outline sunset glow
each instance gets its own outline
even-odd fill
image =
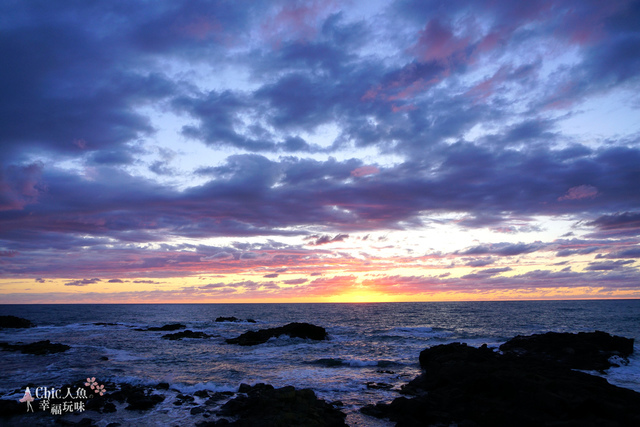
[[[345,302],[640,298],[640,25],[639,2],[575,0],[515,2],[446,1],[325,2],[321,1],[213,2],[40,3],[24,1],[0,5],[3,69],[0,128],[0,303]]]

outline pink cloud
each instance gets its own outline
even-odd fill
[[[318,0],[302,3],[287,3],[272,17],[262,25],[262,32],[264,37],[272,42],[276,47],[280,45],[283,40],[288,39],[307,41],[315,38],[323,19],[337,8],[337,4],[332,1],[323,1]]]
[[[351,171],[351,176],[358,177],[359,177],[376,174],[380,172],[379,168],[375,166],[370,165],[368,166],[363,166],[355,169]]]
[[[596,187],[589,185],[581,185],[574,187],[570,188],[565,195],[558,198],[558,201],[573,200],[590,199],[594,198],[599,194]]]

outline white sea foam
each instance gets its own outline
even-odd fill
[[[634,351],[629,358],[627,362],[616,356],[616,362],[619,366],[610,368],[603,374],[597,371],[586,371],[589,373],[595,375],[604,377],[610,383],[617,386],[631,389],[640,393],[640,343],[636,343],[634,346]]]
[[[343,363],[349,366],[354,367],[363,367],[378,366],[379,362],[380,361],[374,360],[361,360],[353,359],[351,360],[345,360]]]

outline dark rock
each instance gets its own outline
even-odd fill
[[[0,316],[0,328],[28,328],[36,326],[32,322],[26,319],[15,316],[9,315]]]
[[[64,426],[77,427],[90,427],[97,426],[93,420],[89,418],[82,418],[80,421],[76,422],[70,420],[66,420],[61,418],[57,418],[59,419],[56,419],[56,424]]]
[[[221,317],[223,316],[216,318],[215,322],[239,322],[242,321],[234,316],[226,317]]]
[[[157,404],[164,401],[164,396],[152,394],[148,394],[143,391],[137,391],[130,394],[127,398],[127,402],[129,405],[124,409],[131,410],[149,410]]]
[[[139,328],[134,329],[134,330],[139,331],[172,331],[186,328],[186,325],[184,325],[179,323],[176,323],[172,324],[167,324],[159,327]]]
[[[117,323],[105,322],[95,322],[92,324],[99,326],[118,326],[118,324]]]
[[[256,320],[252,319],[247,319],[246,321],[249,323],[257,323]]]
[[[230,392],[216,392],[204,403],[208,406],[214,405],[218,403],[220,401],[229,398],[229,397],[234,395],[236,393]]]
[[[258,384],[254,386],[242,387],[246,395],[240,395],[224,404],[218,413],[222,416],[232,416],[238,419],[230,424],[243,427],[254,426],[346,426],[344,414],[325,401],[317,398],[314,392],[310,389],[297,390],[290,386],[277,389],[265,384]]]
[[[155,386],[155,389],[162,390],[168,390],[170,386],[169,383],[163,382],[159,383]]]
[[[193,396],[185,395],[181,393],[176,396],[176,399],[180,400],[184,402],[192,402],[196,399]]]
[[[102,412],[101,411],[106,402],[106,400],[103,396],[96,395],[96,397],[92,396],[92,398],[87,400],[85,404],[85,408],[86,410],[90,410],[98,412]]]
[[[610,368],[613,364],[608,360],[613,356],[618,356],[626,359],[633,351],[634,340],[618,336],[614,336],[597,330],[596,332],[572,334],[568,333],[556,333],[552,332],[528,336],[517,336],[499,347],[502,352],[524,357],[548,361],[558,365],[573,369],[590,370],[602,370]]]
[[[173,323],[175,324],[167,324],[160,327],[151,327],[146,330],[150,331],[173,331],[186,328],[186,325],[178,323]]]
[[[389,390],[393,388],[393,385],[385,383],[379,382],[366,382],[366,387],[369,389],[378,389]]]
[[[24,354],[43,355],[62,352],[69,350],[72,347],[62,344],[56,343],[52,343],[48,340],[47,340],[26,344],[9,344],[5,342],[0,342],[0,348],[7,351],[19,351]]]
[[[555,363],[545,357],[542,361],[530,355],[521,357],[512,352],[502,355],[484,346],[477,348],[458,343],[432,347],[421,352],[419,360],[424,372],[403,388],[402,393],[413,396],[394,399],[390,404],[369,405],[360,410],[366,414],[395,421],[398,426],[430,425],[503,426],[621,426],[640,425],[640,393],[610,385],[605,379],[569,369],[562,363]]]
[[[110,359],[106,356],[102,356],[101,355],[100,360],[104,361],[108,361]]]
[[[239,387],[238,392],[243,393],[247,393],[252,390],[252,386],[248,384],[242,383],[241,383]],[[260,384],[256,384],[256,388],[258,386],[265,385],[262,383],[258,383]]]
[[[231,425],[229,421],[223,418],[216,421],[204,421],[197,423],[196,422],[196,427],[222,427]]]
[[[213,337],[213,335],[209,335],[203,332],[197,331],[196,332],[189,330],[184,331],[172,334],[167,334],[162,336],[163,339],[174,340],[179,340],[185,338],[190,338],[203,339]]]
[[[152,389],[147,390],[144,387],[132,385],[126,383],[122,383],[119,390],[113,392],[108,395],[109,400],[114,400],[122,403],[126,401],[129,405],[124,409],[131,410],[147,410],[164,400],[164,396],[160,395],[152,394]]]
[[[17,399],[15,400],[0,399],[0,417],[8,417],[16,415],[23,415],[26,411],[26,403],[20,403]],[[33,401],[31,406],[35,408],[34,403]]]
[[[190,412],[191,415],[197,415],[205,412],[205,409],[204,409],[200,407],[195,407],[191,409]]]
[[[105,402],[103,409],[102,408],[103,413],[112,413],[117,411],[115,404],[114,404],[111,402],[107,402],[106,404]]]
[[[194,396],[202,398],[208,398],[209,396],[209,394],[207,390],[199,390],[194,393]]]
[[[121,425],[121,423],[114,422],[107,424],[107,426],[105,427],[120,427]]]
[[[283,335],[287,335],[291,337],[318,340],[324,340],[327,336],[325,329],[321,327],[306,323],[291,323],[281,327],[272,328],[255,331],[248,331],[238,337],[231,339],[225,341],[230,344],[237,344],[243,346],[257,345],[266,342],[271,338]]]

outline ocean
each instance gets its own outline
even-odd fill
[[[496,347],[514,336],[548,332],[587,332],[597,330],[635,339],[635,351],[628,365],[610,369],[602,375],[612,384],[640,391],[640,300],[590,300],[582,301],[445,302],[404,303],[312,304],[126,304],[104,305],[0,305],[0,315],[13,315],[28,319],[38,326],[30,329],[0,329],[0,342],[25,343],[46,340],[71,346],[67,352],[38,356],[0,350],[0,399],[20,399],[27,385],[54,388],[67,383],[93,377],[100,383],[123,383],[153,385],[163,382],[170,384],[165,401],[145,414],[120,410],[111,414],[86,413],[102,427],[116,421],[124,425],[193,425],[204,419],[173,403],[173,396],[179,393],[192,394],[198,390],[237,391],[240,384],[268,383],[276,387],[292,385],[298,388],[312,388],[319,397],[331,402],[341,401],[349,425],[374,426],[393,425],[358,413],[363,405],[398,398],[397,389],[419,374],[418,356],[421,350],[434,345],[456,342]],[[226,344],[224,339],[235,337],[246,331],[281,326],[291,322],[306,322],[326,328],[330,338],[323,342],[280,336],[260,345],[248,347]],[[181,323],[193,331],[202,331],[215,337],[206,339],[165,340],[160,337],[170,332],[137,330],[171,323]],[[215,322],[219,316],[240,318],[243,322]]]

